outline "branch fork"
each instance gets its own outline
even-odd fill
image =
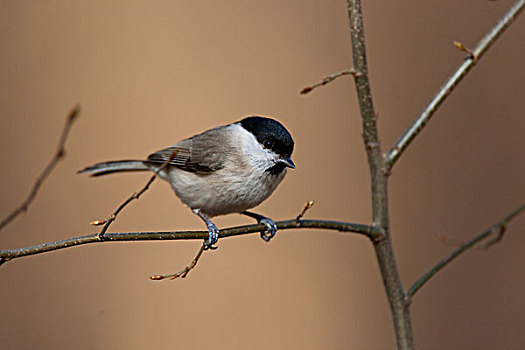
[[[493,239],[485,243],[482,248],[487,249],[503,239],[507,225],[512,219],[525,211],[525,204],[520,206],[493,226],[463,244],[427,272],[406,291],[403,288],[394,256],[390,233],[387,183],[393,167],[412,142],[427,124],[435,112],[460,82],[493,44],[514,21],[525,7],[525,0],[517,0],[500,20],[480,41],[473,50],[469,49],[459,42],[453,43],[457,48],[469,55],[437,93],[422,112],[399,139],[385,154],[381,153],[377,125],[377,115],[374,111],[367,66],[363,19],[360,0],[347,0],[354,68],[327,76],[320,82],[302,89],[300,94],[306,94],[343,76],[350,75],[354,76],[362,119],[364,143],[368,158],[372,183],[372,217],[374,224],[369,225],[323,220],[302,220],[303,216],[313,206],[313,201],[307,202],[301,212],[293,219],[275,223],[280,230],[302,228],[326,229],[357,233],[367,236],[373,243],[392,314],[398,349],[413,349],[413,342],[409,306],[415,293],[439,271],[460,255],[490,236],[495,235]],[[205,231],[107,233],[108,229],[119,213],[131,202],[139,198],[149,187],[160,171],[172,158],[170,158],[150,179],[142,189],[125,200],[107,220],[97,220],[90,223],[95,226],[104,225],[99,233],[23,248],[7,250],[0,250],[0,265],[9,260],[21,257],[84,244],[111,241],[205,239],[209,234]],[[0,223],[0,230],[29,207],[42,183],[65,153],[64,145],[71,124],[79,112],[78,106],[71,113],[65,127],[55,156],[37,179],[29,196],[18,208]],[[197,254],[190,264],[174,274],[152,275],[149,279],[156,280],[185,278],[197,264],[204,250],[202,245]],[[259,224],[224,229],[220,231],[220,238],[258,232],[265,229],[265,225]]]

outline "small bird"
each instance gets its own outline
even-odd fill
[[[77,172],[99,176],[117,172],[140,171],[152,171],[169,183],[177,196],[197,215],[206,223],[210,235],[204,243],[204,249],[215,249],[220,231],[209,218],[232,213],[239,213],[253,218],[266,225],[267,230],[261,232],[261,238],[267,241],[274,237],[277,227],[274,221],[262,215],[248,211],[262,202],[270,196],[286,175],[287,168],[295,169],[295,165],[291,159],[294,146],[294,142],[288,130],[279,122],[270,118],[258,116],[251,116],[231,124],[217,127],[183,140],[174,145],[151,154],[146,160],[123,160],[98,163]]]

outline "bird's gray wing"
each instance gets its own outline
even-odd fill
[[[168,164],[189,172],[208,173],[218,170],[222,168],[228,154],[225,150],[227,137],[226,139],[225,127],[219,127],[194,136],[181,141],[175,145],[169,147],[158,151],[148,156],[147,162],[161,165],[169,160]]]

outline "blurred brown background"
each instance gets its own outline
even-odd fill
[[[96,161],[141,157],[195,133],[254,114],[275,115],[294,134],[296,171],[291,171],[276,193],[256,210],[278,220],[294,217],[309,198],[317,203],[306,217],[370,222],[369,179],[353,80],[345,77],[304,97],[299,90],[329,74],[351,67],[351,54],[345,1],[178,1],[145,2],[69,1],[4,1],[0,2],[0,124],[2,217],[20,203],[53,153],[67,112],[79,101],[83,111],[68,140],[67,157],[44,186],[29,212],[0,233],[1,248],[14,248],[96,232],[89,221],[107,217],[122,200],[145,183],[147,174],[132,174],[93,179],[75,175],[75,171]],[[174,272],[186,265],[197,251],[200,242],[108,243],[84,246],[16,260],[0,268],[0,347],[7,349],[206,349],[393,349],[394,343],[390,314],[370,242],[359,236],[328,231],[282,231],[268,246],[256,235],[219,241],[220,250],[206,254],[187,280],[151,282],[149,274]],[[450,98],[394,169],[390,188],[393,238],[403,282],[407,286],[454,248],[439,242],[440,233],[464,241],[490,225],[525,200],[524,109],[525,17],[517,21]],[[393,143],[465,55],[452,46],[453,39],[472,47],[508,8],[512,1],[365,1],[364,9],[372,85],[384,149]],[[413,300],[412,314],[416,345],[421,349],[524,349],[525,297],[525,216],[512,223],[503,243],[487,251],[473,251],[463,256],[432,280]],[[143,198],[129,206],[112,227],[113,231],[203,229],[202,222],[180,203],[165,183],[157,182]],[[232,214],[215,220],[220,227],[253,222]]]

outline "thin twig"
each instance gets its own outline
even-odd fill
[[[512,6],[503,16],[498,22],[480,41],[461,65],[456,70],[446,83],[441,87],[437,93],[415,121],[389,150],[386,155],[386,162],[387,170],[390,170],[414,139],[426,125],[439,107],[445,100],[459,83],[494,43],[513,22],[523,10],[525,6],[525,0],[518,0]]]
[[[69,114],[67,118],[54,156],[36,180],[26,200],[5,218],[0,223],[0,231],[2,229],[19,215],[27,211],[28,208],[35,198],[40,188],[45,180],[53,170],[57,164],[65,155],[65,144],[70,130],[73,123],[77,118],[80,112],[80,107],[78,104]]]
[[[105,234],[109,228],[109,227],[116,219],[119,213],[130,203],[134,200],[138,199],[146,190],[148,190],[153,181],[156,179],[156,173],[150,177],[150,178],[145,185],[139,192],[135,192],[122,203],[119,206],[111,215],[108,219],[104,220],[96,220],[90,224],[95,225],[105,224],[101,230],[98,234],[99,239],[104,240],[105,238]]]
[[[98,233],[28,247],[6,250],[0,250],[0,260],[10,260],[26,256],[33,255],[56,250],[64,249],[75,246],[94,243],[101,243],[113,241],[146,241],[187,240],[202,240],[207,239],[209,235],[208,231],[170,231],[166,232],[142,232],[116,233],[106,232],[103,240],[100,240]],[[277,228],[283,230],[305,228],[333,230],[343,232],[351,232],[363,235],[373,240],[382,234],[376,227],[362,224],[324,220],[301,220],[298,222],[294,219],[284,221],[276,222]],[[267,228],[265,224],[256,224],[230,228],[220,230],[219,235],[220,238],[231,237],[253,233],[257,233]]]
[[[191,263],[181,270],[175,273],[170,274],[158,275],[154,275],[150,276],[150,280],[163,280],[167,278],[172,280],[178,278],[185,278],[188,274],[196,265],[201,256],[204,251],[206,246],[203,244],[195,257]],[[310,201],[306,202],[302,210],[296,218],[296,222],[298,222],[310,208],[314,205],[314,201],[310,200]]]
[[[460,50],[468,54],[471,59],[475,61],[476,59],[476,57],[473,51],[465,46],[464,44],[458,41],[454,41],[454,46]]]
[[[487,250],[494,245],[501,242],[506,232],[506,225],[501,225],[497,228],[496,232],[496,236],[492,239],[488,241],[479,248],[482,250]]]
[[[356,76],[357,73],[356,73],[354,69],[351,69],[343,71],[324,77],[322,81],[318,83],[316,83],[310,86],[304,87],[300,92],[300,94],[306,94],[317,88],[321,86],[323,86],[331,82],[340,77],[347,75],[351,75]]]
[[[517,208],[498,222],[462,245],[445,258],[438,263],[414,283],[406,293],[407,301],[410,301],[416,292],[438,272],[453,261],[453,260],[466,251],[493,234],[496,234],[496,237],[485,244],[483,248],[488,248],[494,244],[501,241],[507,225],[514,218],[525,211],[525,204],[524,204]]]
[[[307,202],[306,202],[302,210],[296,218],[296,221],[300,221],[307,211],[313,207],[315,201],[311,200]]]
[[[205,245],[201,245],[201,246],[197,254],[190,264],[180,271],[172,274],[158,275],[154,275],[150,276],[151,281],[152,280],[162,280],[168,278],[172,280],[178,278],[183,278],[187,277],[188,273],[196,266],[201,256],[205,249]]]
[[[96,226],[104,224],[103,228],[101,230],[98,234],[100,240],[105,240],[105,234],[109,228],[109,227],[116,219],[119,213],[130,203],[134,200],[139,199],[142,194],[147,191],[160,172],[172,161],[178,152],[176,148],[170,156],[161,165],[154,173],[140,191],[134,193],[123,202],[111,215],[108,219],[104,220],[97,220],[90,223]]]

